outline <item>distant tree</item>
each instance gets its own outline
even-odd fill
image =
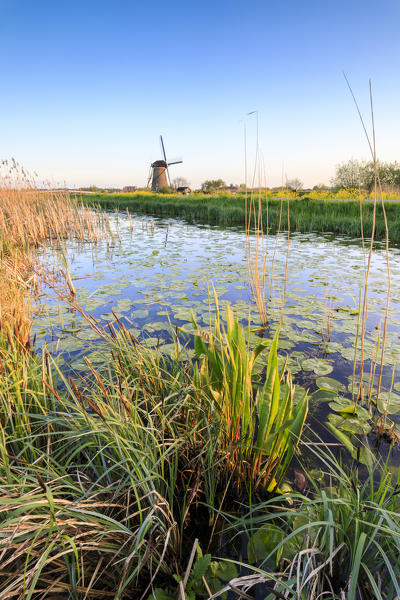
[[[396,162],[390,163],[383,163],[379,161],[377,163],[377,175],[380,183],[384,189],[391,188],[400,185],[400,164]],[[364,187],[370,192],[374,189],[375,181],[375,170],[374,163],[371,161],[364,165],[362,173],[362,187]]]
[[[373,190],[375,182],[375,167],[373,161],[360,161],[353,159],[339,164],[336,168],[335,176],[332,180],[333,185],[339,188],[361,188],[370,192]],[[396,162],[390,163],[385,163],[377,161],[377,174],[382,187],[386,188],[400,185],[400,164]]]
[[[294,179],[287,180],[286,183],[287,188],[291,189],[292,191],[296,192],[300,191],[303,187],[303,183],[300,179],[296,178],[292,178]]]
[[[348,188],[357,188],[362,186],[363,181],[362,181],[365,174],[366,163],[354,159],[348,160],[350,161],[340,163],[336,167],[335,177],[332,179],[332,183],[335,187],[347,189]]]
[[[400,186],[400,164],[396,162],[394,163],[392,163],[392,168],[393,184],[396,186]]]
[[[313,190],[314,191],[324,191],[329,189],[329,187],[323,183],[320,183],[316,185],[312,188]]]
[[[226,186],[225,182],[221,179],[216,179],[218,180],[208,180],[204,181],[201,185],[201,189],[203,193],[211,193],[217,191]]]
[[[177,177],[173,179],[172,183],[172,187],[176,189],[179,187],[188,187],[191,185],[190,184],[187,179],[186,179],[183,177]]]

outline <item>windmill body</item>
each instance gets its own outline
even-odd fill
[[[157,160],[151,164],[152,174],[152,186],[151,184],[152,191],[157,191],[161,187],[169,187],[168,181],[167,174],[168,165],[166,161],[162,160]]]
[[[179,164],[183,162],[182,160],[167,161],[163,140],[162,136],[160,136],[161,147],[164,158],[164,160],[160,160],[154,161],[151,165],[151,170],[149,179],[148,184],[149,185],[151,179],[151,187],[152,191],[158,191],[159,188],[166,187],[171,187],[171,185],[168,168],[170,165]]]

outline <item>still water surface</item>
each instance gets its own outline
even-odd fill
[[[174,219],[133,218],[133,230],[124,213],[110,213],[111,228],[119,227],[120,236],[97,244],[68,242],[66,248],[70,269],[77,288],[77,299],[83,308],[103,324],[115,321],[112,310],[133,334],[150,346],[157,346],[168,355],[174,351],[171,325],[189,329],[192,313],[200,326],[209,326],[215,306],[211,295],[214,286],[223,311],[226,301],[232,304],[245,325],[251,320],[249,337],[252,344],[260,341],[260,323],[249,285],[244,233],[239,230],[193,225]],[[355,364],[356,380],[359,369],[360,348],[355,346],[365,274],[363,249],[359,242],[341,237],[294,233],[290,236],[289,255],[287,233],[270,237],[268,243],[266,295],[270,326],[262,335],[269,338],[281,322],[280,353],[289,356],[288,363],[295,381],[314,392],[320,388],[331,388],[350,398]],[[48,289],[37,306],[33,332],[37,334],[37,349],[45,344],[59,363],[67,363],[70,369],[80,371],[87,368],[82,356],[88,355],[92,363],[99,366],[105,362],[104,343],[77,312],[53,298],[53,292]],[[400,357],[400,251],[392,248],[390,255],[392,286],[388,332],[384,362],[383,392],[379,405],[380,410],[387,409],[395,422],[400,411],[400,376],[396,367]],[[384,246],[377,244],[373,254],[370,272],[367,329],[365,344],[365,368],[368,373],[376,350],[385,311],[387,294],[387,269]],[[316,397],[310,412],[320,420],[326,418],[330,408]],[[56,260],[50,248],[45,253],[47,262]],[[190,341],[184,359],[192,356]],[[183,342],[191,339],[180,333]]]

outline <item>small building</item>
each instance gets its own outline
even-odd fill
[[[137,190],[137,186],[125,186],[122,191],[125,192],[136,192]]]
[[[233,185],[229,185],[231,186],[226,186],[223,190],[232,194],[237,194],[238,190],[238,187]]]
[[[191,188],[187,186],[181,186],[177,188],[177,192],[183,194],[183,195],[187,195],[191,193]]]

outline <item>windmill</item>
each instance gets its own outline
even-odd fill
[[[151,187],[152,191],[157,191],[161,187],[171,187],[171,184],[168,167],[175,164],[179,164],[183,162],[182,160],[173,160],[168,162],[166,156],[165,149],[162,136],[160,134],[160,140],[162,152],[164,159],[155,161],[151,165],[151,169],[148,181],[147,188],[149,185],[151,179]]]

